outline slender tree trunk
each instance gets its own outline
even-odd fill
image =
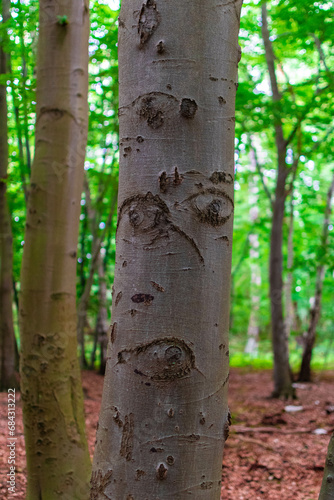
[[[85,328],[87,324],[87,314],[90,298],[91,289],[93,284],[94,276],[97,266],[98,253],[101,247],[101,238],[96,237],[93,242],[93,258],[92,258],[89,270],[89,274],[85,282],[85,285],[83,293],[80,298],[77,309],[77,314],[78,318],[77,325],[77,336],[80,349],[80,364],[81,368],[87,368],[88,365],[85,354]]]
[[[258,234],[254,233],[249,234],[250,257],[251,277],[251,312],[248,326],[247,337],[247,342],[244,353],[256,356],[258,352],[259,334],[259,316],[260,296],[261,270],[259,264],[259,243]],[[258,189],[254,181],[254,177],[251,176],[249,187],[250,194],[249,196],[250,210],[249,215],[251,223],[254,224],[258,218],[259,214],[258,201]],[[256,172],[256,162],[254,150],[251,147],[249,156],[250,158],[250,170],[254,176]]]
[[[331,437],[328,449],[325,467],[323,479],[321,489],[319,496],[319,500],[334,500],[334,432]]]
[[[99,214],[92,207],[88,182],[85,180],[86,203],[88,215],[91,221],[92,232],[93,236],[92,253],[92,257],[88,276],[85,282],[85,286],[78,305],[78,315],[77,334],[81,352],[80,353],[80,364],[82,368],[87,367],[88,365],[85,355],[85,346],[84,331],[87,320],[87,315],[92,285],[93,285],[94,275],[97,269],[101,246],[106,232],[110,226],[115,209],[117,200],[117,189],[114,191],[113,198],[111,202],[110,210],[107,222],[104,231],[99,235]]]
[[[87,499],[90,463],[85,434],[81,380],[77,356],[76,325],[76,257],[81,196],[83,181],[85,148],[87,137],[88,47],[89,24],[88,2],[80,0],[60,1],[52,7],[47,0],[40,0],[40,15],[37,78],[37,111],[35,157],[32,170],[31,189],[29,197],[21,282],[20,320],[21,324],[21,371],[23,409],[28,475],[27,500],[50,500],[57,499],[76,500]]]
[[[29,182],[29,178],[26,173],[26,170],[23,149],[22,136],[22,132],[19,113],[19,109],[15,102],[14,90],[12,90],[12,94],[14,111],[16,130],[17,139],[18,143],[19,157],[19,164],[21,181],[25,199],[27,205],[28,194],[28,190],[27,186]]]
[[[144,4],[134,0],[124,0],[119,21],[120,114],[120,174],[117,248],[111,329],[103,397],[93,469],[91,499],[183,499],[191,495],[198,500],[220,498],[223,445],[228,433],[227,387],[228,383],[228,330],[233,206],[234,110],[237,75],[239,18],[241,3],[225,4],[218,0],[164,1],[147,0]]]
[[[290,211],[289,224],[287,251],[287,277],[285,285],[285,323],[287,342],[289,339],[291,331],[294,321],[294,308],[292,302],[292,293],[293,275],[292,271],[294,254],[293,243],[294,224],[293,207],[292,200],[293,202],[293,192],[291,195]]]
[[[283,314],[282,298],[283,292],[282,268],[283,260],[282,252],[283,238],[283,225],[285,198],[285,186],[286,172],[279,171],[276,187],[275,198],[273,208],[273,215],[270,246],[270,288],[273,348],[274,356],[274,386],[273,397],[293,397],[294,395],[289,364],[289,353]]]
[[[86,279],[85,270],[86,248],[86,239],[88,228],[88,218],[87,207],[84,205],[83,210],[84,219],[81,226],[80,243],[79,243],[81,259],[78,259],[79,264],[78,269],[79,267],[79,275],[80,289],[79,296],[81,296],[84,290],[85,286]]]
[[[7,125],[7,98],[6,85],[0,85],[0,390],[4,390],[17,387],[17,383],[15,375],[15,339],[13,321],[13,299],[12,276],[13,260],[11,219],[8,208],[6,190],[8,160]],[[2,40],[0,40],[0,75],[7,74],[6,54],[4,53]],[[9,19],[9,1],[3,0],[2,5],[2,17],[4,22]]]
[[[282,297],[283,293],[283,281],[282,277],[283,267],[283,256],[282,252],[283,238],[283,223],[285,208],[285,202],[287,194],[285,186],[289,170],[285,162],[287,144],[284,138],[279,106],[280,99],[274,63],[274,54],[270,38],[267,19],[267,5],[262,3],[262,35],[265,48],[265,52],[272,92],[276,148],[277,148],[277,175],[275,193],[273,204],[272,224],[270,246],[270,262],[269,266],[272,337],[274,360],[274,386],[273,397],[281,397],[285,398],[294,397],[294,392],[289,364],[289,352],[283,313]]]
[[[100,346],[100,367],[99,371],[102,375],[105,373],[106,359],[107,355],[108,333],[109,328],[108,319],[107,296],[107,291],[105,271],[102,257],[100,252],[98,262],[99,288],[99,307],[96,325],[96,339]],[[94,365],[95,358],[93,362]]]
[[[303,355],[298,380],[304,382],[311,382],[311,362],[313,349],[316,338],[316,330],[321,311],[321,303],[324,277],[325,275],[325,269],[324,258],[327,252],[328,242],[328,226],[330,222],[331,209],[331,205],[334,189],[334,171],[332,182],[328,190],[327,197],[322,237],[321,242],[319,262],[317,269],[314,303],[310,311],[310,322],[306,337],[303,338],[304,344]]]

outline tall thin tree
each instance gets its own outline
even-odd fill
[[[136,498],[183,499],[191,494],[195,499],[220,499],[223,445],[228,433],[227,387],[228,383],[228,332],[233,208],[234,155],[234,115],[239,49],[237,42],[241,1],[231,3],[218,0],[171,0],[167,2],[159,0],[124,0],[119,21],[120,122],[120,177],[116,259],[112,319],[105,380],[93,470],[91,499],[131,499]]]
[[[289,361],[289,353],[284,320],[282,299],[283,291],[283,256],[282,252],[283,240],[283,223],[286,199],[288,192],[286,188],[287,179],[291,171],[285,161],[288,143],[284,136],[280,104],[281,96],[278,87],[275,66],[275,57],[269,32],[267,16],[267,5],[265,1],[262,5],[262,34],[272,93],[276,147],[277,153],[277,174],[275,192],[273,203],[273,209],[270,248],[270,290],[271,312],[272,339],[274,358],[274,397],[294,397]]]
[[[13,243],[10,213],[8,209],[7,190],[8,147],[7,126],[7,94],[6,83],[0,84],[0,390],[5,390],[16,387],[17,383],[15,375],[15,341],[13,321],[13,288],[12,284],[13,250]],[[5,50],[5,35],[0,41],[0,76],[7,74],[7,60]],[[2,0],[2,22],[6,22],[10,17],[8,0]]]
[[[85,435],[81,381],[77,355],[76,324],[76,261],[81,192],[83,184],[83,167],[87,134],[88,50],[89,22],[88,1],[76,0],[51,3],[47,0],[40,0],[40,16],[37,73],[37,106],[35,156],[32,168],[31,188],[29,197],[21,280],[20,318],[21,328],[21,367],[23,412],[28,475],[27,500],[51,500],[61,498],[69,500],[87,499],[90,468],[90,460]]]
[[[327,193],[325,210],[323,227],[320,246],[318,256],[318,263],[316,273],[316,279],[314,301],[310,311],[310,320],[308,329],[305,337],[303,338],[304,346],[301,365],[298,380],[305,382],[311,382],[311,362],[313,350],[316,338],[316,330],[320,318],[322,294],[326,267],[325,262],[328,249],[329,227],[330,219],[332,208],[332,202],[334,191],[334,172],[333,170],[332,180]]]

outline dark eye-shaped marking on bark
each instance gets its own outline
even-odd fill
[[[183,378],[189,374],[191,370],[195,368],[195,357],[192,350],[182,339],[171,338],[167,337],[137,347],[131,350],[124,350],[118,353],[118,363],[130,363],[134,369],[134,373],[144,376],[156,381],[171,381],[179,378]]]
[[[209,224],[212,226],[221,226],[229,220],[233,212],[234,205],[232,200],[225,192],[215,188],[209,188],[189,197],[186,201],[189,202],[192,209],[200,222]]]
[[[142,231],[155,227],[160,222],[166,221],[166,218],[169,213],[169,209],[165,202],[157,195],[154,196],[150,191],[145,195],[138,194],[128,198],[123,202],[119,210],[118,221],[117,227],[118,226],[123,216],[127,213],[129,218],[129,222],[134,229],[138,228]]]
[[[136,113],[145,120],[150,128],[156,129],[162,126],[166,118],[170,114],[172,110],[177,108],[178,100],[170,94],[159,92],[152,92],[141,96],[132,103],[136,110]]]
[[[138,31],[140,38],[140,46],[142,47],[149,39],[156,30],[160,22],[160,17],[155,0],[147,0],[146,4],[143,4],[140,12],[138,24]]]
[[[180,113],[182,117],[189,119],[194,118],[198,108],[197,103],[193,100],[188,98],[184,98],[180,100],[170,94],[162,92],[152,92],[141,95],[129,104],[119,108],[118,116],[122,116],[132,106],[137,115],[147,122],[148,126],[153,129],[157,129],[161,127],[170,116]]]
[[[164,239],[167,240],[172,237],[172,233],[177,233],[187,240],[195,250],[202,264],[204,260],[198,247],[195,241],[179,227],[172,223],[169,209],[165,202],[157,195],[154,196],[150,191],[145,195],[137,194],[125,200],[122,204],[119,210],[117,229],[122,219],[128,218],[128,221],[133,230],[133,236],[136,237],[137,243],[141,242],[144,248],[153,248],[156,243]]]

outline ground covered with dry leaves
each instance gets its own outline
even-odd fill
[[[232,425],[230,429],[230,436],[225,447],[222,474],[223,479],[221,500],[317,500],[322,477],[327,446],[329,441],[330,433],[334,428],[334,393],[333,388],[334,372],[325,372],[316,376],[313,384],[301,384],[297,389],[297,401],[289,402],[267,399],[272,389],[271,375],[269,371],[254,371],[231,369],[229,403],[232,415]],[[16,492],[9,494],[6,486],[8,467],[7,394],[0,394],[0,424],[1,428],[0,475],[0,498],[25,499],[26,472],[21,403],[19,392],[16,399]],[[83,372],[83,378],[87,431],[91,455],[93,453],[97,420],[101,401],[103,378],[92,372]],[[303,407],[296,411],[288,411],[287,405]]]

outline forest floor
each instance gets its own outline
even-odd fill
[[[229,404],[232,415],[232,425],[230,429],[230,436],[225,446],[223,465],[222,500],[317,500],[322,478],[327,447],[331,432],[334,428],[334,372],[325,372],[316,375],[313,384],[300,384],[297,388],[297,400],[292,402],[268,399],[272,386],[270,371],[249,371],[249,369],[231,369],[229,399]],[[7,462],[9,456],[7,422],[7,394],[3,392],[0,396],[0,498],[14,498],[25,500],[26,470],[20,393],[16,398],[16,492],[8,494],[6,482],[9,469]],[[102,393],[103,377],[93,372],[83,372],[83,383],[85,398],[86,421],[90,452],[93,454],[95,435]],[[304,407],[296,412],[288,412],[288,405]]]

